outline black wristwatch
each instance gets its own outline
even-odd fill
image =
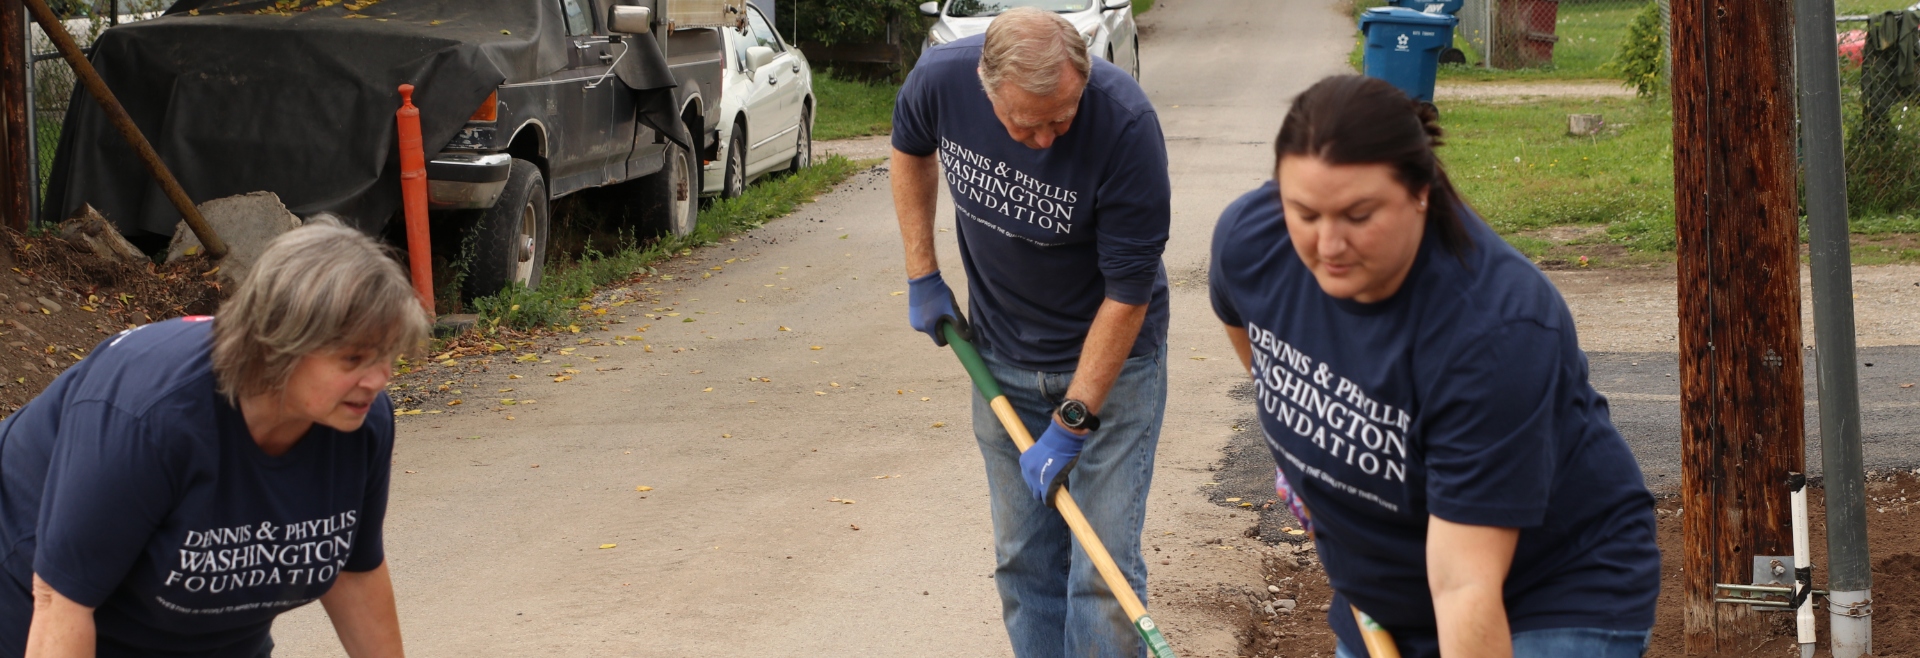
[[[1057,409],[1057,413],[1064,427],[1077,431],[1093,431],[1098,429],[1100,425],[1100,419],[1092,413],[1083,402],[1067,398]]]

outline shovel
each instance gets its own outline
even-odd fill
[[[1115,562],[1091,527],[1070,493],[1063,486],[1055,497],[1055,506],[1134,626],[1153,658],[1174,658],[1174,653]],[[976,350],[951,323],[942,323],[941,331],[979,390],[1019,449],[1023,452],[1033,445],[1034,440],[999,387],[997,382]]]

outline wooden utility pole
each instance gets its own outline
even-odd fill
[[[0,121],[5,125],[0,131],[0,218],[6,227],[25,232],[29,223],[30,194],[37,193],[37,181],[29,181],[32,154],[28,134],[31,127],[25,92],[30,81],[26,47],[25,8],[17,2],[9,0],[0,3]]]
[[[1804,471],[1803,392],[1794,125],[1796,100],[1792,69],[1793,0],[1673,0],[1672,5],[1672,79],[1682,402],[1685,651],[1690,655],[1738,654],[1766,637],[1768,618],[1743,605],[1714,604],[1716,583],[1752,584],[1755,557],[1792,555],[1787,474]]]

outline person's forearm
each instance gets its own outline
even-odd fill
[[[1520,534],[1516,529],[1458,524],[1430,515],[1426,552],[1429,586],[1433,601],[1442,656],[1469,656],[1479,658],[1507,658],[1511,656],[1511,634],[1504,603],[1503,587]]]
[[[915,156],[894,149],[890,162],[891,181],[896,213],[905,250],[907,278],[914,279],[939,270],[935,248],[934,233],[935,206],[937,202],[939,178],[937,159],[933,156]]]
[[[367,572],[341,571],[333,587],[320,599],[347,654],[353,658],[400,658],[404,653],[391,578],[385,562]]]
[[[1099,414],[1111,388],[1123,369],[1145,319],[1147,306],[1126,304],[1110,299],[1105,299],[1098,311],[1084,342],[1073,380],[1067,391],[1067,398],[1083,402],[1093,414]]]
[[[32,591],[34,606],[25,654],[26,658],[92,658],[95,654],[96,631],[93,616],[93,609],[81,605],[60,594],[36,574],[33,578]]]

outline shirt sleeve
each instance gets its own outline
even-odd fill
[[[1421,413],[1426,449],[1428,511],[1453,523],[1514,528],[1534,527],[1543,524],[1555,471],[1555,401],[1568,393],[1559,374],[1564,356],[1559,332],[1529,321],[1514,321],[1480,337],[1459,353],[1423,387],[1432,392]]]
[[[914,67],[898,92],[894,106],[891,141],[893,148],[909,155],[926,156],[934,154],[938,143],[936,101],[933,95],[933,86],[928,79],[942,67],[935,65]]]
[[[162,438],[141,420],[99,400],[74,403],[62,413],[39,511],[34,572],[61,594],[81,605],[98,608],[121,584],[159,526],[173,510],[180,488],[173,475],[186,466],[169,451]]]
[[[1216,316],[1224,325],[1244,328],[1244,321],[1231,299],[1231,290],[1223,264],[1225,252],[1235,230],[1236,220],[1243,203],[1236,201],[1223,212],[1215,227],[1209,261],[1208,292]]]
[[[1145,305],[1150,301],[1162,268],[1162,258],[1170,230],[1170,181],[1165,143],[1155,112],[1145,112],[1125,130],[1110,159],[1116,166],[1098,188],[1096,242],[1099,266],[1105,281],[1105,297],[1124,304]]]
[[[359,572],[371,571],[384,563],[384,523],[389,497],[392,455],[395,434],[391,401],[383,392],[367,416],[366,425],[374,445],[369,452],[368,478],[358,526],[350,556],[342,568],[346,571]]]

